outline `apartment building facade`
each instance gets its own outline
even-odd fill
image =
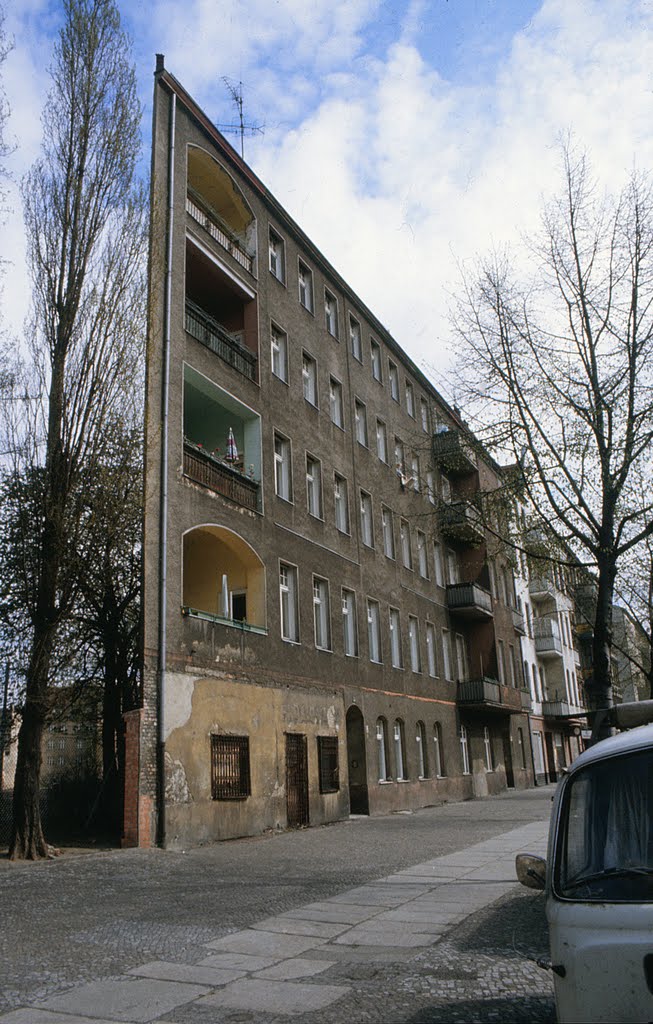
[[[154,93],[150,307],[147,368],[144,630],[144,706],[129,719],[125,842],[182,845],[336,820],[351,813],[376,814],[533,784],[533,776],[518,620],[508,594],[490,590],[491,575],[511,572],[500,551],[490,551],[477,504],[478,494],[495,486],[499,469],[474,446],[462,421],[211,123],[158,57]]]

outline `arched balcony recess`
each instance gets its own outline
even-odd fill
[[[224,168],[207,152],[195,146],[189,146],[187,172],[187,211],[194,221],[201,225],[219,246],[226,251],[245,269],[254,275],[256,262],[256,223],[254,215],[237,185]]]
[[[210,523],[189,530],[183,537],[183,569],[182,614],[207,618],[220,623],[255,632],[266,632],[265,591],[265,571],[263,563],[251,546],[242,537],[225,528]]]

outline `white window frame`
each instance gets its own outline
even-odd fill
[[[391,781],[388,759],[388,752],[387,721],[382,715],[377,719],[376,726],[378,769],[379,782],[383,783]]]
[[[432,678],[438,678],[438,664],[436,640],[436,632],[434,624],[427,621],[426,626],[427,669],[428,675]]]
[[[400,404],[399,378],[398,367],[393,361],[389,360],[388,365],[388,376],[390,387],[390,393],[392,400]]]
[[[380,343],[373,338],[370,338],[370,354],[372,378],[376,381],[382,384],[383,383],[382,360],[382,353]]]
[[[494,759],[490,732],[487,724],[484,728],[484,751],[486,771],[489,773],[494,772]]]
[[[411,458],[411,473],[413,490],[418,494],[420,490],[420,473],[419,458],[414,452]]]
[[[385,556],[393,560],[395,559],[394,524],[394,516],[392,510],[386,506],[382,506],[382,523],[383,545]]]
[[[451,644],[451,636],[450,631],[446,628],[442,628],[441,633],[442,639],[443,661],[443,666],[444,678],[448,681],[454,681],[453,668],[453,662]]]
[[[391,652],[391,664],[394,669],[403,669],[403,656],[401,632],[401,621],[399,609],[390,607],[389,612],[390,646]]]
[[[363,360],[362,339],[361,323],[351,314],[349,314],[349,332],[350,350],[353,357],[358,362],[362,364]]]
[[[354,591],[343,587],[341,591],[342,621],[343,619],[343,650],[346,657],[358,657],[359,653],[356,596]]]
[[[329,334],[336,339],[339,339],[338,316],[338,301],[335,295],[327,288],[325,288],[324,307],[325,305],[325,322],[326,328]]]
[[[444,588],[445,584],[445,578],[442,545],[440,541],[434,541],[433,547],[434,553],[435,581],[436,586]]]
[[[307,506],[309,514],[314,517],[321,520],[323,519],[322,483],[322,465],[321,461],[306,451],[306,477],[307,499]]]
[[[336,472],[334,475],[334,518],[336,529],[340,532],[346,535],[350,535],[350,524],[348,494],[348,483],[346,478]]]
[[[464,682],[469,676],[468,668],[468,657],[466,640],[464,635],[460,633],[455,633],[455,640],[456,678]]]
[[[425,475],[427,498],[432,505],[436,505],[436,495],[433,470],[428,469]]]
[[[407,770],[405,752],[405,737],[404,724],[401,719],[396,719],[393,726],[393,736],[395,757],[396,781],[406,781],[408,777]]]
[[[410,532],[410,526],[407,520],[402,518],[400,521],[400,544],[402,559],[402,563],[405,568],[412,571],[413,570],[412,551]]]
[[[288,384],[288,334],[271,321],[270,330],[271,352],[271,373],[284,383]]]
[[[313,271],[300,259],[298,262],[298,281],[299,299],[300,303],[309,313],[314,314]]]
[[[421,656],[419,634],[419,619],[415,616],[409,615],[409,642],[411,669],[412,673],[422,673]]]
[[[435,766],[437,778],[446,778],[446,770],[443,750],[442,727],[440,721],[435,721],[433,731],[433,738],[435,753]]]
[[[429,578],[428,559],[427,538],[425,533],[418,529],[416,533],[418,571],[420,576],[428,581]]]
[[[429,777],[428,754],[427,748],[426,729],[424,722],[420,720],[416,723],[416,742],[418,758],[418,778],[421,780]]]
[[[331,631],[330,612],[329,583],[327,579],[313,574],[313,610],[315,647],[320,650],[331,651]]]
[[[466,726],[461,725],[459,734],[462,762],[462,775],[471,775],[469,752],[469,744]]]
[[[292,445],[290,439],[281,432],[274,430],[274,448],[275,494],[281,499],[292,503],[293,497],[292,472]]]
[[[360,489],[359,496],[361,541],[367,547],[374,548],[374,536],[373,517],[372,498],[370,494],[362,489]]]
[[[371,598],[367,598],[366,606],[367,612],[368,644],[368,654],[370,662],[377,664],[383,664],[383,658],[381,636],[381,629],[380,606],[379,602]]]
[[[420,397],[420,415],[421,425],[423,432],[428,434],[429,432],[428,404],[424,397]]]
[[[385,422],[377,417],[376,424],[376,438],[378,459],[387,465],[388,461],[387,427]]]
[[[281,636],[284,641],[297,644],[300,642],[300,629],[298,591],[298,567],[290,563],[279,561],[279,587]]]
[[[318,393],[318,371],[317,360],[308,351],[302,350],[302,371],[303,393],[305,401],[314,408],[319,408]]]
[[[367,409],[366,404],[356,396],[354,401],[355,423],[355,434],[357,442],[363,447],[368,448]]]
[[[269,245],[268,250],[269,260],[268,262],[269,270],[273,277],[281,283],[285,285],[286,276],[285,269],[285,241],[271,225],[269,225]]]
[[[344,431],[344,403],[342,382],[333,376],[330,376],[329,389],[330,415],[332,423]]]
[[[415,419],[415,404],[414,389],[412,383],[406,379],[405,384],[406,410],[411,418]]]

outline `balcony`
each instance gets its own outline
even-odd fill
[[[467,545],[478,546],[484,542],[484,534],[480,510],[469,501],[457,501],[450,503],[441,503],[439,510],[440,527],[442,534],[451,540]]]
[[[490,593],[482,587],[475,583],[461,583],[447,586],[446,591],[447,606],[450,612],[461,618],[465,618],[469,620],[487,620],[493,617],[492,597]]]
[[[545,577],[540,578],[532,577],[529,582],[529,594],[532,600],[536,602],[555,599],[556,595],[556,590],[552,581]]]
[[[189,186],[186,203],[186,210],[193,220],[206,230],[210,236],[244,268],[251,274],[253,271],[254,259],[246,250],[241,242],[233,235],[215,212],[206,205],[199,194]]]
[[[571,718],[584,715],[585,713],[584,709],[580,707],[561,700],[556,700],[552,701],[542,701],[542,713],[543,717],[556,719],[567,718]]]
[[[447,473],[454,476],[464,476],[477,471],[477,456],[471,444],[467,441],[459,430],[451,429],[433,434],[432,445],[433,462]]]
[[[187,299],[185,309],[185,329],[193,338],[208,348],[244,376],[252,380],[256,379],[257,356],[245,347],[234,333],[230,332],[208,313],[189,299]]]
[[[543,659],[552,658],[562,658],[562,642],[560,636],[559,627],[556,620],[548,617],[544,618],[536,618],[533,620],[535,649],[538,656]]]
[[[519,611],[513,607],[512,612],[512,619],[515,632],[521,635],[525,635],[526,632],[524,615]]]
[[[245,476],[240,470],[221,461],[186,439],[184,443],[184,452],[183,471],[185,476],[194,482],[208,488],[241,505],[254,511],[260,511],[260,488],[258,482]]]
[[[189,218],[203,229],[217,245],[250,274],[256,275],[257,232],[255,215],[244,193],[225,167],[204,149],[190,144],[187,151],[187,197],[186,206]]]
[[[497,712],[505,714],[518,713],[522,712],[522,700],[521,691],[511,687],[501,686],[497,680],[485,676],[479,679],[458,681],[457,698],[458,704],[465,707]]]
[[[521,704],[521,708],[523,712],[530,713],[533,708],[532,700],[530,692],[526,689],[520,689]]]
[[[213,626],[231,626],[243,632],[266,633],[265,590],[265,570],[261,559],[245,539],[230,529],[212,523],[188,530],[183,536],[182,613],[188,620],[204,620],[207,624],[205,630],[213,631]]]

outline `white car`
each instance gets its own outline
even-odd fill
[[[517,856],[518,880],[532,888],[546,888],[546,909],[559,1024],[570,1022],[653,1022],[653,724],[637,725],[641,721],[653,722],[653,701],[617,706],[610,711],[611,723],[630,730],[597,743],[578,757],[557,787],[552,811],[547,860],[527,854]]]

